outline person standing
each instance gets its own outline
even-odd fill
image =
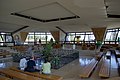
[[[34,45],[37,45],[37,38],[35,38],[34,43]]]
[[[41,45],[41,39],[39,39],[39,45]]]

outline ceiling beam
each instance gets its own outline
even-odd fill
[[[70,16],[70,17],[58,18],[45,20],[45,22],[50,22],[54,21],[67,20],[72,19],[81,18],[78,16]]]
[[[55,27],[64,33],[67,34],[67,32],[66,32],[62,29],[59,27],[57,26]]]
[[[23,27],[18,29],[12,32],[12,35],[24,29],[29,27],[30,26],[25,26]]]
[[[120,18],[120,15],[111,14],[107,14],[108,18]]]
[[[36,18],[29,16],[17,13],[11,13],[11,15],[13,15],[25,18],[38,21],[43,22],[44,22],[44,20]]]
[[[80,17],[76,15],[74,16],[66,17],[60,18],[48,19],[44,20],[46,19],[41,19],[30,16],[25,15],[18,13],[11,13],[11,15],[13,15],[25,18],[32,20],[33,20],[45,23],[48,22],[58,21],[61,20],[66,20],[73,19],[80,18]]]

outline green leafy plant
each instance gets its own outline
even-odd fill
[[[52,65],[53,68],[57,68],[55,67],[59,66],[59,61],[60,63],[59,56],[55,56],[52,52],[52,48],[53,42],[51,42],[47,44],[46,45],[44,48],[43,53],[44,59],[46,59],[50,61]]]
[[[23,54],[21,53],[13,53],[12,55],[14,63],[15,62],[19,62],[20,60],[23,56]]]
[[[52,56],[51,52],[52,48],[52,43],[49,43],[45,45],[43,52],[42,52],[44,57],[47,58],[53,57]]]
[[[54,68],[55,68],[59,67],[60,63],[60,59],[59,56],[55,56],[52,60],[53,61],[51,61]]]

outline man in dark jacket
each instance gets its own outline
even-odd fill
[[[39,72],[41,70],[36,69],[36,65],[34,59],[34,57],[30,57],[30,59],[27,63],[27,68],[26,66],[25,71],[32,72]]]

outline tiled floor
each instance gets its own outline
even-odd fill
[[[68,64],[57,70],[53,69],[55,70],[52,69],[52,74],[54,74],[58,75],[63,76],[64,79],[62,80],[102,80],[98,75],[98,74],[100,67],[101,64],[99,63],[95,70],[92,74],[90,78],[84,79],[80,78],[79,75],[82,71],[81,71],[84,66],[90,63],[90,59],[91,61],[92,57],[85,56],[81,56],[80,58],[75,60]],[[4,61],[0,63],[0,68],[2,69],[3,68],[7,68],[14,65],[14,66],[18,66],[18,63],[15,63],[11,61],[13,60],[9,60],[5,62]],[[107,80],[120,80],[120,79],[117,73],[117,68],[111,68],[111,77],[108,79]],[[107,79],[103,79],[105,80]]]

